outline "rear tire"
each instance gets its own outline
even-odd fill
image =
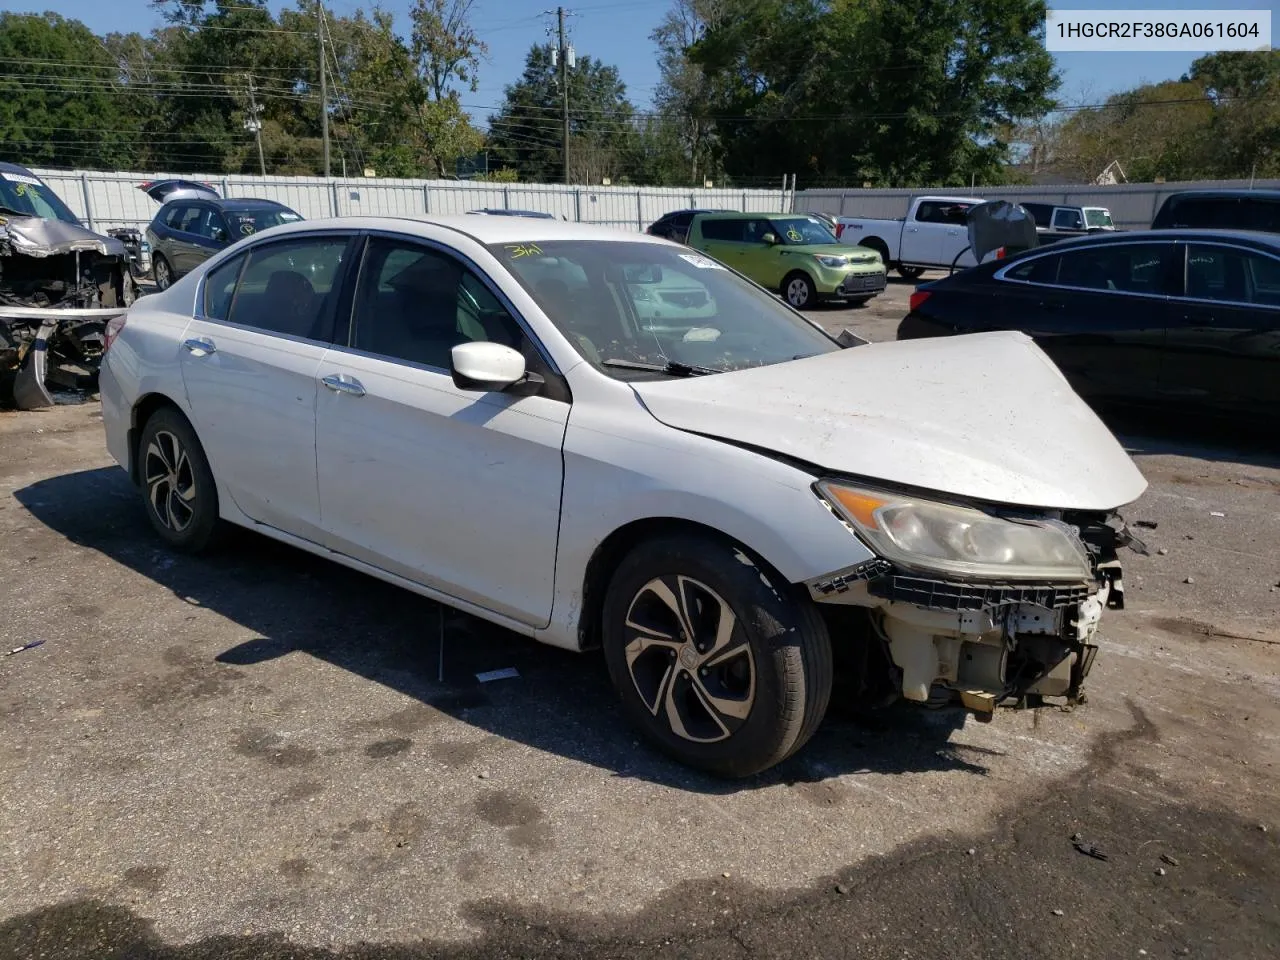
[[[168,289],[174,281],[172,269],[165,258],[162,255],[156,254],[153,259],[153,274],[157,289],[161,291]]]
[[[155,412],[143,426],[138,444],[138,475],[146,506],[148,518],[153,528],[168,545],[183,552],[199,553],[213,545],[221,531],[217,491],[207,459],[192,426],[176,408],[166,407]]]
[[[832,684],[832,651],[825,622],[808,598],[799,596],[783,578],[729,543],[698,534],[672,534],[642,543],[622,560],[604,597],[602,638],[605,660],[626,714],[651,742],[682,763],[723,777],[746,777],[760,772],[791,756],[811,738],[826,712]]]
[[[817,291],[812,279],[802,271],[795,271],[785,277],[780,287],[783,297],[789,305],[798,310],[814,306],[817,301]]]
[[[925,271],[924,267],[906,266],[899,264],[896,268],[898,273],[905,279],[913,281],[919,279]]]

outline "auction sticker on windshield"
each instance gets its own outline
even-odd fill
[[[681,253],[678,256],[692,265],[700,269],[726,269],[723,265],[707,258],[692,254]]]
[[[0,179],[33,186],[42,186],[41,181],[34,177],[5,171],[0,171]]]

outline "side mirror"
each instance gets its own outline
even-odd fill
[[[779,244],[778,238],[773,232],[764,233],[761,238],[762,242],[770,246]]]
[[[477,341],[455,345],[451,352],[451,372],[454,383],[460,389],[488,392],[502,391],[518,384],[539,384],[543,382],[541,377],[527,372],[525,358],[521,353],[511,347],[488,341]]]
[[[226,231],[219,227],[214,227],[212,230],[212,239],[216,242],[220,243],[226,241]]]

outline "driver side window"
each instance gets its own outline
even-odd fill
[[[450,255],[425,245],[375,236],[367,244],[355,297],[351,347],[396,360],[449,371],[452,347],[465,342],[490,341],[513,347],[530,356],[525,336],[517,323],[477,275]]]

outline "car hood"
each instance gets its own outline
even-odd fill
[[[0,241],[8,241],[11,252],[40,258],[79,251],[92,251],[109,256],[125,257],[126,253],[123,243],[116,239],[97,234],[81,226],[54,219],[3,214],[0,218]]]
[[[1111,510],[1135,500],[1146,489],[1146,480],[1109,430],[1070,387],[1058,369],[1030,338],[1019,332],[996,332],[953,337],[872,344],[779,364],[681,380],[632,383],[633,388],[655,418],[672,427],[793,457],[827,471],[1000,504],[1057,509]]]

